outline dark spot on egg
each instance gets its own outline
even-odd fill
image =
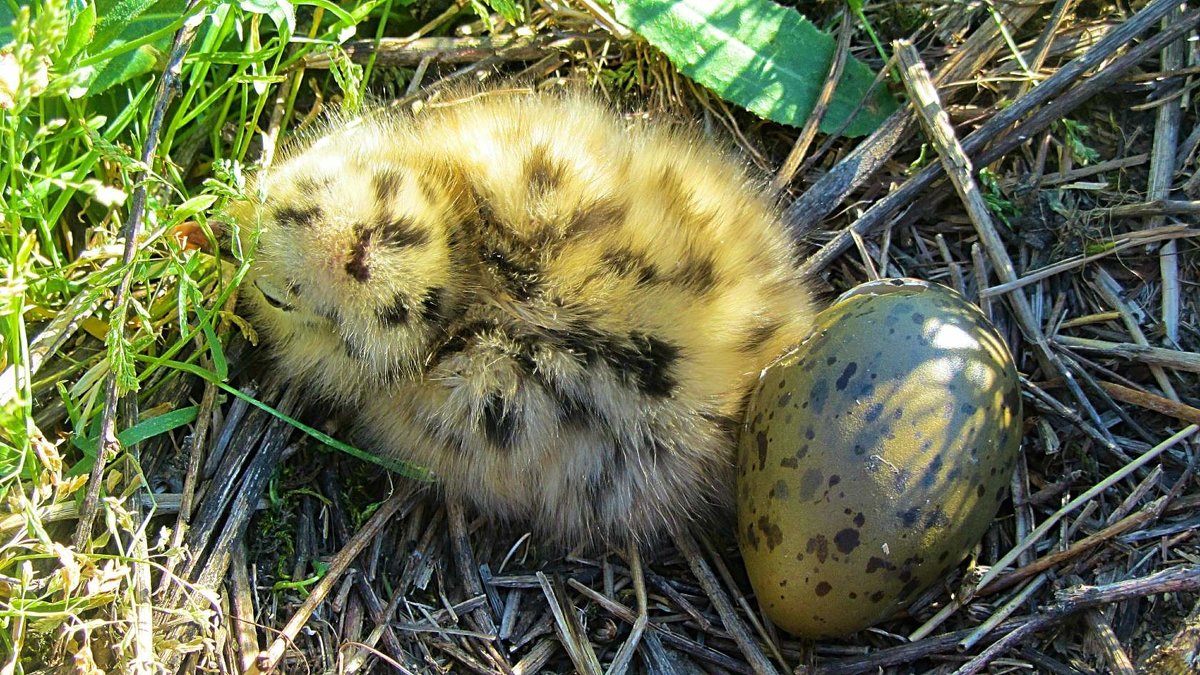
[[[744,535],[746,543],[752,548],[756,550],[759,548],[760,540],[754,527],[753,523],[748,523],[745,528]]]
[[[765,514],[758,519],[758,525],[759,529],[766,538],[766,543],[769,551],[774,550],[777,546],[783,542],[783,535],[782,531],[777,524],[771,521]]]
[[[815,555],[820,563],[825,563],[828,557],[829,551],[829,546],[828,541],[824,535],[816,535],[808,540],[806,544],[805,551],[809,554]]]
[[[811,501],[815,496],[817,491],[824,483],[823,475],[820,469],[814,468],[810,468],[805,473],[800,482],[798,496],[801,501]]]
[[[828,594],[832,590],[832,586],[828,582],[822,581],[815,586],[814,591],[818,597],[822,597]]]
[[[922,476],[921,481],[922,488],[929,491],[937,484],[938,476],[943,464],[943,457],[940,455],[936,455],[931,462]]]
[[[852,361],[846,365],[836,382],[836,389],[839,391],[844,391],[850,380],[857,371],[857,362]]]
[[[775,482],[768,494],[768,497],[772,499],[787,499],[789,495],[789,490],[785,481],[781,479]]]
[[[839,531],[834,537],[834,542],[841,553],[848,554],[857,548],[860,544],[860,534],[858,530],[851,528],[846,528]]]
[[[934,529],[943,529],[948,527],[951,522],[950,518],[944,511],[941,505],[939,504],[925,514],[923,525],[923,529],[927,530]]]
[[[826,379],[822,378],[815,381],[810,388],[808,401],[812,404],[812,413],[819,416],[823,414],[829,395],[829,385]]]
[[[879,403],[871,403],[867,408],[864,417],[865,421],[870,422],[874,422],[879,419],[883,411],[883,405]]]
[[[766,462],[766,458],[768,447],[768,442],[766,434],[762,431],[758,431],[755,435],[755,439],[758,456],[758,464],[760,468],[765,468]]]
[[[865,570],[865,574],[872,574],[879,570],[891,571],[895,570],[895,565],[889,561],[872,555],[868,560]]]
[[[922,585],[920,579],[916,578],[908,580],[900,590],[897,597],[901,600],[905,600],[915,592]]]

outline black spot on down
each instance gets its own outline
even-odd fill
[[[643,393],[657,397],[670,396],[676,384],[676,378],[671,370],[679,355],[679,347],[656,337],[634,332],[630,336],[633,347],[628,356],[630,370],[636,374],[638,386]]]
[[[487,438],[495,447],[505,450],[510,449],[515,441],[517,432],[517,420],[504,398],[493,392],[486,400],[483,407],[483,429]]]
[[[554,190],[561,184],[565,172],[563,166],[549,156],[549,150],[544,146],[539,145],[534,148],[525,164],[525,178],[528,183],[531,194],[535,196],[544,195]]]
[[[282,207],[276,210],[273,215],[276,222],[282,226],[287,227],[305,227],[310,226],[317,220],[321,218],[322,212],[320,207],[313,205],[299,207],[293,206]]]
[[[377,227],[375,236],[381,244],[395,249],[399,249],[425,245],[429,240],[429,235],[425,230],[418,227],[411,218],[399,216],[391,216],[381,219]]]
[[[377,317],[382,325],[389,327],[395,327],[405,324],[408,320],[410,310],[405,297],[403,294],[397,294],[387,306],[377,312]]]
[[[402,188],[404,176],[401,172],[395,169],[384,169],[372,176],[371,182],[372,188],[375,194],[377,201],[386,204],[391,202],[400,192]]]

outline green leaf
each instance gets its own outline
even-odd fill
[[[95,4],[98,18],[90,47],[80,65],[93,67],[96,71],[87,87],[87,95],[94,95],[126,81],[161,69],[162,60],[169,49],[174,32],[185,18],[186,0],[100,0]]]
[[[69,59],[84,50],[94,40],[94,31],[97,19],[96,9],[94,5],[89,3],[75,16],[70,26],[66,43],[63,49],[63,56]]]
[[[613,0],[617,16],[662,51],[683,72],[720,95],[770,120],[801,127],[811,112],[833,59],[836,41],[792,9],[782,7],[768,0]],[[837,131],[854,112],[875,78],[869,67],[850,57],[820,128],[825,134]],[[894,100],[881,85],[845,130],[847,136],[870,134],[897,106]]]
[[[218,200],[218,195],[210,194],[201,194],[188,199],[183,203],[176,207],[167,223],[167,227],[172,226],[194,217],[201,212],[205,212]]]
[[[119,0],[115,3],[111,0],[97,0],[96,5],[96,15],[100,18],[95,28],[94,38],[98,46],[107,46],[114,40],[128,29],[134,27],[134,22],[147,10],[159,0]]]
[[[520,25],[524,20],[524,7],[513,0],[486,0],[486,4],[490,6],[494,11],[502,16],[509,24]]]
[[[13,29],[12,25],[16,18],[13,9],[7,1],[0,0],[0,47],[3,47],[14,41]]]
[[[124,312],[115,312],[113,317],[110,321],[110,329],[106,335],[106,342],[108,361],[116,376],[118,392],[124,394],[137,391],[139,387],[138,380],[132,357],[133,347],[121,334],[119,327],[125,316]]]
[[[117,437],[123,447],[137,444],[154,437],[191,423],[197,418],[199,406],[189,406],[149,418],[118,433]],[[91,471],[98,448],[98,440],[95,435],[86,438],[77,433],[72,440],[72,444],[85,453],[86,459],[71,467],[69,475],[80,475]],[[97,426],[94,431],[99,431]]]
[[[94,95],[133,78],[155,71],[162,55],[154,46],[144,45],[136,49],[116,57],[106,63],[103,68],[99,69],[91,80],[87,88],[87,95]]]

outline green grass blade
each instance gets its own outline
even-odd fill
[[[428,469],[412,463],[395,460],[369,453],[334,438],[287,415],[227,384],[220,379],[217,374],[195,365],[176,361],[159,362],[168,367],[198,376],[214,384],[224,391],[282,420],[324,444],[362,460],[375,464],[395,473],[415,480],[426,481],[433,481],[433,475]]]
[[[133,445],[191,423],[197,418],[198,406],[187,406],[145,420],[118,433],[117,437],[123,446]],[[80,462],[88,465],[82,468],[79,464],[72,468],[71,475],[90,471],[98,446],[98,439],[94,437],[85,438],[76,433],[71,442],[86,454],[89,461]]]

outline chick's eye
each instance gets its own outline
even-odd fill
[[[254,281],[254,285],[262,294],[266,302],[271,306],[282,311],[291,311],[295,308],[288,300],[288,294],[284,291],[262,278],[259,278]]]

